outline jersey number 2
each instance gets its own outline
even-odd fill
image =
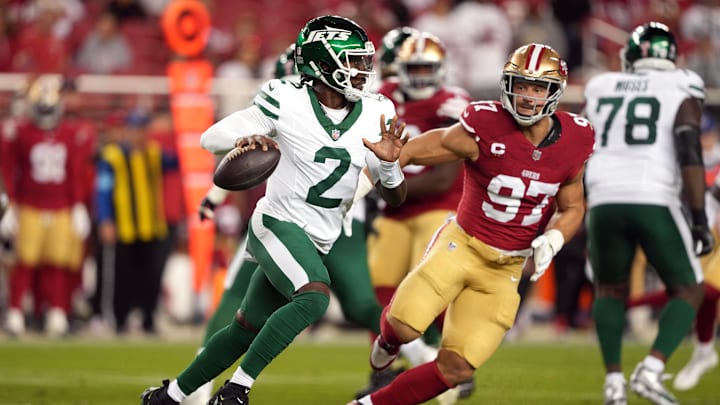
[[[325,208],[333,208],[337,207],[341,204],[342,200],[338,198],[331,198],[323,197],[322,194],[334,186],[343,176],[349,169],[351,161],[351,157],[347,149],[326,147],[321,147],[315,154],[314,161],[320,163],[324,163],[328,160],[338,160],[339,164],[330,174],[330,175],[310,188],[305,201],[313,205]]]

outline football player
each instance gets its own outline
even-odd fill
[[[411,139],[401,153],[401,164],[435,165],[458,160],[464,161],[464,187],[456,217],[449,219],[432,240],[425,258],[400,284],[381,321],[381,334],[375,342],[370,357],[371,366],[383,370],[395,360],[400,345],[419,336],[442,311],[446,311],[438,359],[402,373],[390,385],[356,402],[362,404],[419,404],[473,377],[474,371],[492,355],[513,323],[520,300],[517,289],[525,261],[531,256],[534,269],[532,280],[537,280],[548,268],[554,256],[579,228],[584,214],[582,177],[585,163],[594,148],[593,128],[584,118],[555,110],[568,80],[566,63],[555,50],[545,45],[532,43],[518,48],[511,54],[502,71],[500,101],[473,101],[460,115],[460,122],[449,127],[431,130]],[[554,206],[557,211],[544,230],[540,229],[541,219]]]
[[[383,306],[388,305],[397,287],[410,270],[419,263],[434,233],[456,209],[462,192],[462,163],[460,160],[431,166],[410,165],[403,168],[408,186],[407,200],[399,207],[383,207],[380,215],[373,223],[373,232],[368,239],[369,264],[376,295]],[[446,127],[457,122],[463,110],[470,102],[470,95],[462,89],[444,86],[446,51],[444,46],[436,36],[430,33],[417,31],[412,33],[400,44],[394,64],[398,74],[384,81],[379,91],[394,102],[400,120],[405,123],[408,135],[411,139],[425,131],[435,128]]]
[[[22,305],[23,296],[31,290],[35,279],[39,288],[34,289],[37,313],[45,312],[45,333],[52,337],[59,337],[69,332],[68,316],[75,284],[72,272],[80,270],[84,241],[90,230],[90,221],[85,204],[87,190],[85,170],[90,160],[89,142],[94,136],[92,127],[64,118],[64,105],[61,90],[62,81],[58,76],[44,75],[34,80],[28,89],[28,119],[19,119],[3,127],[2,167],[10,203],[0,223],[0,232],[5,237],[12,238],[17,254],[18,261],[10,276],[10,306],[6,318],[6,328],[12,335],[23,335],[25,327]]]
[[[621,52],[624,72],[608,72],[592,78],[585,87],[586,114],[597,130],[596,137],[598,149],[587,165],[586,182],[587,189],[589,246],[596,290],[593,312],[599,344],[606,371],[604,390],[605,404],[627,404],[627,383],[621,369],[621,349],[631,264],[638,245],[667,288],[669,299],[660,316],[656,338],[647,356],[638,363],[630,377],[630,390],[656,404],[669,405],[679,403],[663,384],[663,374],[666,362],[690,330],[702,297],[702,273],[698,257],[711,251],[713,241],[705,211],[705,180],[700,138],[700,122],[704,92],[703,81],[696,73],[676,68],[677,46],[673,35],[664,24],[652,22],[636,27]],[[689,225],[683,213],[681,195],[687,203],[690,216]]]
[[[222,372],[240,357],[245,355],[233,376],[211,399],[212,404],[247,404],[250,388],[262,370],[293,341],[300,332],[323,316],[328,305],[330,279],[325,258],[341,232],[343,219],[351,205],[363,167],[367,165],[378,181],[377,190],[390,205],[398,205],[405,199],[406,187],[398,159],[406,139],[402,137],[404,125],[398,124],[393,104],[383,97],[371,95],[365,89],[374,74],[372,67],[374,48],[363,28],[345,17],[323,16],[309,21],[297,36],[295,58],[301,81],[270,80],[263,85],[252,106],[232,114],[213,125],[200,137],[203,147],[217,154],[224,153],[236,147],[278,147],[282,153],[278,167],[268,180],[266,194],[257,204],[250,220],[247,249],[259,266],[251,276],[246,295],[234,319],[210,338],[206,347],[176,379],[148,389],[142,395],[142,404],[177,404],[199,387]]]
[[[409,36],[418,34],[420,32],[417,29],[406,26],[395,28],[386,33],[381,40],[381,45],[377,58],[380,71],[380,79],[385,80],[397,76],[398,71],[398,67],[396,62],[397,54],[402,44]]]
[[[368,330],[375,335],[380,334],[379,321],[382,307],[376,299],[370,279],[367,263],[366,228],[364,224],[364,199],[359,199],[346,216],[345,231],[339,237],[325,258],[325,263],[332,281],[331,289],[337,298],[343,313],[347,320]],[[228,320],[232,319],[246,294],[250,278],[257,267],[257,263],[246,249],[246,244],[242,243],[238,248],[234,257],[229,266],[225,281],[225,289],[218,307],[206,325],[205,336],[200,353],[204,348],[212,335],[225,326]],[[279,56],[274,73],[276,79],[291,80],[296,81],[300,79],[294,60],[296,45],[294,42]],[[201,220],[214,218],[214,209],[225,200],[228,192],[213,185],[202,202],[199,211]],[[184,405],[207,404],[212,394],[212,380],[204,385],[183,401]],[[383,374],[371,376],[371,387],[376,389],[389,383],[394,374]],[[414,346],[427,350],[419,340]]]

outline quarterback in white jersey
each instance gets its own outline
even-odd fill
[[[398,125],[392,101],[364,92],[374,74],[372,64],[374,48],[363,29],[353,21],[338,16],[322,16],[309,21],[300,32],[296,42],[295,61],[301,77],[300,81],[272,80],[263,85],[252,106],[230,115],[209,128],[201,137],[201,146],[215,153],[224,153],[235,147],[278,147],[281,153],[280,163],[268,180],[266,194],[258,203],[250,221],[247,238],[247,249],[258,265],[250,278],[246,294],[234,319],[210,338],[205,348],[175,380],[164,382],[162,387],[151,387],[141,394],[143,405],[176,404],[244,356],[233,376],[209,401],[213,404],[247,404],[249,391],[262,370],[293,341],[297,335],[324,315],[328,305],[331,280],[325,262],[327,253],[341,232],[343,218],[350,208],[362,169],[367,165],[381,195],[391,206],[402,203],[406,194],[406,185],[398,159],[406,138],[402,137],[405,125]]]
[[[340,233],[342,220],[350,207],[360,173],[364,166],[376,166],[377,157],[364,146],[362,137],[376,143],[380,139],[378,116],[393,117],[395,113],[393,102],[383,97],[365,97],[352,105],[342,121],[333,123],[332,116],[346,113],[343,109],[333,110],[321,104],[313,90],[307,84],[279,79],[273,79],[265,84],[255,98],[253,107],[235,113],[218,122],[203,134],[201,142],[204,148],[220,154],[234,147],[235,140],[239,137],[253,135],[268,135],[276,141],[281,152],[280,162],[268,180],[266,194],[257,204],[256,211],[283,221],[293,222],[301,226],[311,238],[321,252],[327,253]]]
[[[625,64],[624,72],[599,74],[588,82],[585,90],[586,114],[596,130],[596,151],[587,164],[585,179],[587,193],[589,249],[597,292],[593,308],[596,330],[606,370],[604,391],[605,404],[627,405],[626,381],[621,369],[620,354],[631,265],[637,247],[641,247],[667,288],[670,299],[660,316],[657,336],[647,356],[636,367],[630,378],[630,390],[656,404],[671,405],[679,403],[661,382],[665,364],[689,331],[702,298],[702,274],[697,256],[709,253],[714,243],[704,209],[704,169],[700,144],[700,121],[705,84],[696,73],[675,68],[677,48],[673,35],[664,24],[651,22],[637,27],[622,52]],[[689,222],[683,208],[683,201],[687,207]]]

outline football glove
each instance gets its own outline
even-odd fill
[[[15,236],[18,230],[18,220],[17,216],[16,209],[11,203],[7,208],[0,222],[0,236],[4,238],[11,238]]]
[[[713,248],[714,244],[714,238],[712,233],[707,225],[693,225],[691,228],[691,233],[693,241],[693,245],[694,253],[698,256],[702,256],[707,254],[711,252]]]
[[[198,214],[201,221],[210,220],[214,219],[216,207],[223,202],[229,193],[230,192],[215,185],[213,185],[202,200],[198,209]]]
[[[531,244],[533,251],[533,259],[535,267],[535,272],[530,278],[531,281],[537,281],[549,267],[554,257],[562,247],[564,243],[564,238],[561,232],[556,229],[551,229],[534,239]]]
[[[86,238],[89,234],[91,229],[91,223],[89,215],[87,210],[85,206],[81,203],[77,203],[72,207],[71,214],[71,218],[73,230],[78,237],[82,239]]]

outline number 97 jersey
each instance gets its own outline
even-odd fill
[[[675,152],[673,129],[676,114],[682,102],[689,97],[702,99],[704,94],[702,79],[695,73],[685,70],[660,71],[656,70],[641,70],[634,73],[611,72],[598,75],[587,83],[585,91],[587,117],[595,127],[597,149],[587,166],[586,177],[587,198],[589,207],[607,203],[633,203],[667,205],[676,205],[681,187],[680,171]]]
[[[493,247],[507,251],[524,251],[530,248],[530,244],[542,224],[541,220],[552,207],[556,194],[562,185],[577,176],[592,153],[594,145],[593,127],[583,118],[566,112],[556,112],[550,117],[554,122],[554,128],[545,140],[537,147],[526,138],[511,114],[496,101],[472,102],[461,116],[461,123],[478,145],[479,155],[476,161],[465,160],[465,176],[463,193],[458,209],[457,222],[466,232]]]

